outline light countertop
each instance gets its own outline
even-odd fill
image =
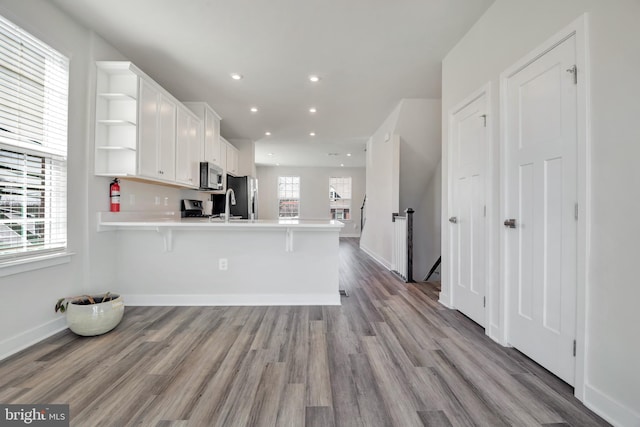
[[[161,228],[184,229],[216,229],[220,230],[237,229],[304,229],[327,230],[338,230],[344,226],[343,222],[332,220],[308,220],[290,219],[268,220],[260,219],[256,220],[234,219],[226,222],[218,218],[182,218],[174,212],[160,212],[156,213],[142,212],[121,212],[117,213],[107,212],[99,212],[98,217],[98,231],[106,231],[120,229],[143,229],[147,228],[154,229]]]

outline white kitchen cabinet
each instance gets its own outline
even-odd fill
[[[219,166],[221,167],[224,172],[225,176],[224,182],[226,182],[227,164],[227,159],[228,143],[224,138],[220,137],[220,157],[221,161]]]
[[[236,176],[238,175],[238,168],[239,150],[234,146],[227,141],[221,138],[222,143],[226,149],[226,173]]]
[[[202,122],[193,112],[183,105],[178,105],[177,109],[176,136],[176,182],[192,188],[199,188],[199,174],[200,170],[199,165],[201,158]]]
[[[199,162],[203,160],[202,131],[199,119],[170,94],[129,61],[97,61],[96,97],[95,174],[101,176],[128,178],[170,185],[197,188],[199,184]],[[178,108],[183,110],[180,117],[183,125],[190,129],[183,136],[177,148],[178,133],[185,130],[177,128]],[[219,118],[214,111],[213,135],[219,135]]]
[[[184,104],[200,118],[203,122],[204,131],[202,137],[202,149],[203,157],[202,161],[207,161],[224,169],[224,162],[221,153],[220,130],[220,124],[221,118],[207,103],[201,102],[185,102]]]
[[[139,167],[139,173],[141,177],[165,181],[175,181],[176,119],[177,104],[163,93],[153,84],[145,79],[140,79],[140,102],[138,155]]]

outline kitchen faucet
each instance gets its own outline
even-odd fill
[[[236,202],[234,190],[232,188],[228,188],[226,192],[225,205],[225,222],[229,222],[230,218],[230,204],[235,205],[236,205]]]

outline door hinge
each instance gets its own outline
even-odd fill
[[[482,119],[483,119],[483,127],[486,127],[487,125],[487,116],[488,115],[484,114],[479,117]]]
[[[486,213],[487,209],[486,210],[486,205],[484,205],[483,210],[483,216],[486,217]]]
[[[575,203],[574,206],[574,214],[575,220],[578,220],[579,214],[579,210],[578,203]]]
[[[576,349],[577,343],[576,345],[576,340],[573,340],[573,357],[576,357]]]
[[[577,67],[578,66],[574,65],[566,70],[566,71],[573,75],[574,84],[577,84],[578,80],[577,79]]]
[[[483,307],[486,307],[486,296],[484,296],[483,299]]]

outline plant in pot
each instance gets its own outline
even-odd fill
[[[103,334],[115,328],[120,322],[124,313],[124,299],[119,295],[108,292],[103,294],[91,296],[87,295],[60,298],[55,305],[55,312],[66,313],[68,326],[71,331],[79,335],[86,336],[93,336]]]

